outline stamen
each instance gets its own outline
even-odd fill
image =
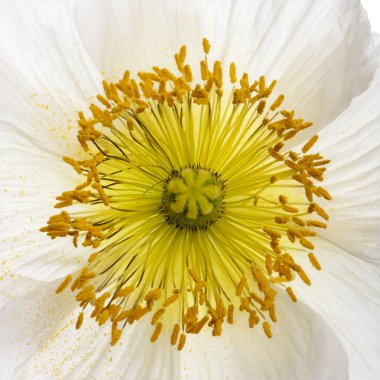
[[[275,111],[276,109],[280,107],[284,99],[285,98],[283,94],[279,95],[278,97],[273,103],[270,108],[271,111]]]
[[[186,62],[187,48],[184,44],[174,56],[177,72],[155,66],[150,71],[137,73],[138,81],[127,70],[119,81],[114,83],[103,81],[104,93],[98,95],[87,113],[78,112],[78,141],[86,156],[82,161],[64,155],[63,159],[81,177],[76,187],[57,196],[56,209],[76,206],[76,212],[70,214],[64,210],[52,216],[41,230],[50,238],[69,237],[75,247],[84,246],[88,251],[88,264],[74,276],[68,275],[57,288],[56,293],[62,292],[69,286],[81,308],[76,324],[78,329],[83,325],[86,307],[91,309],[89,315],[100,325],[110,325],[112,346],[118,343],[124,328],[146,317],[152,324],[151,342],[157,341],[164,327],[171,332],[170,343],[180,351],[184,348],[187,336],[209,328],[214,336],[221,336],[226,324],[234,324],[234,311],[245,313],[250,329],[261,323],[267,337],[272,338],[270,321],[277,323],[276,300],[277,293],[285,291],[295,303],[297,298],[289,284],[297,276],[307,285],[311,284],[306,272],[296,261],[297,256],[307,254],[311,265],[318,270],[322,269],[314,254],[313,239],[319,230],[327,227],[328,214],[316,201],[330,201],[333,197],[321,184],[329,161],[317,153],[308,153],[318,140],[316,134],[298,151],[288,150],[286,142],[313,125],[296,116],[295,111],[282,109],[285,95],[271,96],[278,81],[261,76],[254,81],[245,72],[238,79],[235,62],[229,65],[229,84],[223,84],[223,65],[221,61],[211,62],[208,55],[211,47],[208,39],[203,39],[202,45],[205,56],[196,68]],[[194,69],[200,70],[201,83],[194,83]]]
[[[173,331],[171,337],[171,344],[174,345],[176,344],[178,337],[180,329],[180,325],[179,324],[175,324],[173,328]]]
[[[291,287],[287,287],[286,290],[289,296],[293,302],[297,302],[297,300],[296,296],[293,291]]]
[[[268,322],[264,322],[263,324],[263,328],[265,333],[268,338],[272,338],[272,334],[270,324]]]
[[[211,46],[209,42],[205,37],[202,42],[203,49],[205,54],[208,54],[210,50]]]
[[[165,309],[163,308],[159,309],[153,316],[151,322],[152,325],[155,325],[161,317],[165,312]]]
[[[321,266],[315,256],[311,251],[308,255],[308,256],[310,260],[310,261],[315,269],[320,270],[321,270]]]
[[[68,275],[58,287],[56,290],[56,294],[58,294],[62,292],[68,285],[72,280],[72,276],[70,275]]]
[[[232,62],[230,65],[230,69],[229,74],[231,83],[233,84],[237,82],[236,69],[235,63]]]
[[[82,326],[84,317],[84,314],[85,313],[81,312],[78,317],[76,324],[76,329],[78,329]]]
[[[308,152],[316,142],[317,141],[319,136],[317,135],[315,135],[303,146],[302,151],[304,153]]]
[[[163,325],[162,324],[161,322],[156,324],[156,327],[151,337],[151,341],[152,343],[156,341],[158,338],[162,330]]]
[[[179,342],[178,345],[178,351],[180,351],[184,348],[186,341],[186,335],[182,333],[180,336]]]

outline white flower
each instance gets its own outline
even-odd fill
[[[365,13],[356,0],[288,1],[284,0],[162,1],[9,1],[0,4],[0,162],[1,166],[0,337],[0,379],[238,379],[377,379],[380,375],[380,271],[378,253],[380,232],[379,151],[380,97],[379,38],[371,33]],[[190,67],[196,67],[201,56],[199,45],[204,36],[212,43],[211,60],[220,59],[223,63],[236,62],[238,70],[277,79],[279,90],[286,95],[286,104],[315,124],[311,131],[296,137],[296,143],[304,144],[312,134],[319,133],[319,152],[331,160],[324,184],[335,197],[330,207],[330,225],[314,242],[323,271],[308,271],[314,286],[308,287],[296,280],[291,284],[301,303],[294,304],[280,291],[276,303],[279,323],[272,329],[273,339],[267,339],[262,329],[248,330],[244,319],[223,330],[222,337],[211,337],[209,331],[190,337],[181,353],[161,339],[153,345],[148,341],[152,333],[149,319],[126,328],[117,346],[110,347],[109,327],[87,321],[78,331],[74,326],[80,309],[70,291],[57,296],[54,291],[66,276],[81,269],[87,261],[88,251],[83,247],[75,249],[64,239],[51,240],[38,231],[52,213],[54,196],[78,185],[78,177],[61,156],[81,157],[82,153],[77,142],[76,113],[80,110],[86,110],[96,95],[102,93],[102,78],[116,82],[127,68],[134,72],[148,70],[154,65],[172,67],[172,56],[182,44],[187,44]],[[306,268],[310,264],[301,256],[296,259]]]

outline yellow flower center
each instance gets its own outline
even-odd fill
[[[268,83],[263,76],[252,82],[246,72],[238,82],[234,62],[229,67],[230,85],[223,85],[223,64],[217,60],[211,67],[208,58],[210,44],[203,40],[205,59],[200,62],[199,83],[194,84],[193,71],[186,63],[186,46],[182,47],[175,57],[178,73],[154,66],[152,72],[138,72],[139,81],[132,79],[128,70],[118,83],[103,82],[104,95],[97,95],[97,103],[89,106],[92,116],[79,112],[78,141],[89,157],[80,161],[70,157],[63,158],[82,178],[77,187],[58,196],[56,208],[67,208],[78,203],[85,204],[83,210],[70,213],[64,210],[51,217],[42,231],[52,238],[71,237],[76,248],[80,244],[88,248],[88,264],[75,274],[67,276],[57,289],[58,294],[70,285],[81,308],[76,327],[81,328],[86,313],[100,325],[111,323],[111,345],[117,344],[124,328],[150,314],[152,329],[151,342],[157,341],[163,328],[171,333],[170,342],[180,350],[185,346],[186,336],[210,327],[214,336],[221,335],[224,323],[233,324],[236,309],[247,314],[249,328],[261,323],[267,336],[272,337],[270,322],[276,322],[275,298],[279,291],[286,291],[294,302],[297,298],[289,284],[297,275],[310,286],[310,279],[295,260],[297,255],[307,254],[316,270],[321,268],[313,252],[312,240],[318,228],[326,228],[327,214],[315,199],[331,200],[330,194],[315,182],[322,182],[328,161],[317,153],[309,153],[319,136],[314,136],[297,152],[286,148],[287,141],[313,124],[295,117],[295,111],[280,110],[285,95],[279,94],[270,101],[277,81]]]
[[[187,168],[180,171],[173,171],[168,178],[164,187],[161,209],[165,218],[169,224],[174,224],[177,228],[181,229],[185,228],[194,230],[205,229],[209,226],[217,221],[221,214],[222,210],[223,188],[223,184],[218,175],[208,170],[197,168]]]

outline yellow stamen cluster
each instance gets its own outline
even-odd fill
[[[329,161],[317,153],[309,153],[319,138],[316,134],[298,151],[287,149],[287,141],[313,124],[295,116],[295,112],[280,109],[285,97],[280,93],[271,99],[277,81],[267,82],[263,75],[251,83],[246,72],[238,80],[235,62],[229,65],[229,84],[223,84],[223,62],[209,63],[208,56],[211,46],[205,38],[202,45],[206,57],[200,62],[198,84],[192,68],[186,63],[187,48],[183,45],[174,58],[178,73],[154,65],[151,72],[139,72],[137,81],[126,71],[122,79],[116,83],[103,82],[104,94],[97,96],[97,103],[89,106],[91,117],[79,111],[78,140],[89,159],[79,161],[70,157],[62,158],[84,179],[77,187],[58,196],[56,209],[86,203],[86,211],[69,214],[66,210],[51,217],[42,231],[52,238],[71,236],[75,247],[80,243],[89,249],[88,264],[77,273],[66,277],[55,292],[60,293],[69,285],[83,311],[78,316],[76,329],[85,323],[84,310],[90,307],[91,315],[99,325],[111,324],[111,345],[117,345],[124,328],[150,314],[152,329],[151,341],[156,342],[164,331],[169,332],[171,344],[182,351],[188,334],[196,334],[209,327],[213,336],[221,336],[224,324],[234,324],[234,314],[237,310],[247,314],[249,329],[261,323],[267,337],[272,338],[271,322],[277,322],[275,303],[278,292],[285,291],[294,303],[298,299],[289,284],[297,275],[305,284],[310,285],[310,280],[303,268],[296,262],[296,255],[307,254],[311,264],[318,271],[321,267],[315,256],[312,239],[320,228],[326,228],[327,213],[316,201],[332,200],[330,194],[320,184]]]
[[[86,220],[87,219],[79,218],[72,219],[66,211],[62,211],[62,212],[49,218],[47,226],[40,229],[41,232],[45,232],[53,239],[60,237],[72,236],[74,246],[78,247],[78,239],[81,233],[85,233],[85,239],[82,246],[91,246],[94,248],[98,248],[102,240],[106,239],[107,237],[101,227],[93,225]]]

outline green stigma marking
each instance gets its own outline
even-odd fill
[[[179,171],[172,171],[165,183],[162,198],[161,211],[169,225],[173,224],[178,228],[182,229],[184,228],[193,230],[204,229],[216,222],[222,213],[223,209],[224,185],[218,174],[202,168],[185,168]]]

